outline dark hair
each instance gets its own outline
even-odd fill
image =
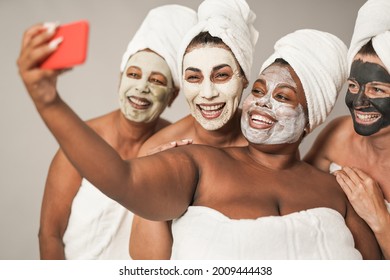
[[[218,46],[230,51],[235,59],[240,70],[240,74],[245,77],[246,77],[244,72],[241,66],[237,60],[234,54],[228,45],[225,44],[221,38],[212,36],[209,32],[205,31],[201,32],[191,40],[185,51],[185,53],[187,53],[191,51],[195,48],[199,46]]]
[[[283,65],[290,65],[287,61],[282,58],[279,58],[275,59],[274,63],[280,64]]]
[[[364,55],[368,55],[377,56],[377,54],[373,47],[372,42],[372,40],[370,40],[367,44],[362,47],[357,54]]]

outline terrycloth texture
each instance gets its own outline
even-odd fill
[[[342,167],[336,163],[332,162],[331,163],[329,167],[329,173],[331,173],[331,174],[342,169]]]
[[[362,259],[361,255],[354,247],[354,240],[341,214],[332,209],[326,208],[316,208],[283,216],[275,216],[250,219],[234,220],[211,208],[192,205],[182,217],[174,221],[172,225],[173,240],[172,259],[266,259],[280,260],[295,259]]]
[[[93,259],[130,259],[128,248],[129,248],[129,239],[133,214],[116,202],[104,195],[87,180],[83,179],[81,186],[73,202],[70,216],[68,226],[64,235],[63,240],[65,247],[65,255],[66,259],[92,260]]]
[[[186,32],[196,24],[197,20],[196,12],[190,8],[179,5],[166,5],[151,10],[147,15],[142,24],[130,42],[123,56],[120,69],[123,72],[129,58],[138,51],[148,48],[152,50],[164,58],[169,66],[176,86],[180,86],[180,77],[181,77],[177,71],[177,50]]]
[[[348,63],[350,68],[354,58],[360,49],[372,39],[373,46],[378,56],[384,64],[390,73],[390,0],[368,0],[359,10],[355,26],[353,35],[348,53]]]
[[[332,34],[310,29],[304,29],[296,31],[285,36],[278,40],[274,47],[275,51],[265,62],[262,66],[260,72],[273,63],[277,58],[281,58],[288,62],[300,79],[306,96],[308,108],[310,131],[311,131],[324,122],[326,118],[334,107],[338,95],[347,78],[347,49],[344,43],[338,38]]]
[[[178,51],[178,59],[179,73],[182,74],[182,63],[184,54],[187,47],[194,37],[196,37],[199,33],[208,31],[214,37],[220,38],[232,51],[234,55],[244,72],[247,79],[250,80],[250,73],[253,60],[254,50],[258,37],[258,32],[253,26],[256,16],[250,9],[245,0],[204,0],[198,8],[198,22],[185,36]]]

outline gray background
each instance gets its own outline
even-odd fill
[[[86,120],[117,108],[117,92],[120,60],[129,40],[133,36],[149,9],[164,4],[179,3],[196,9],[201,0],[147,0],[143,1],[117,0],[105,1],[81,0],[0,0],[0,32],[1,36],[0,51],[0,192],[0,259],[39,259],[37,234],[39,225],[40,207],[48,166],[58,146],[54,139],[43,124],[31,102],[18,75],[16,64],[23,32],[27,27],[38,22],[51,21],[59,21],[63,23],[86,18],[91,25],[88,57],[86,63],[61,77],[58,85],[61,95],[81,117]],[[348,45],[350,41],[357,12],[366,0],[248,0],[247,2],[257,15],[256,26],[260,33],[255,55],[252,78],[256,77],[261,64],[272,52],[274,42],[288,33],[300,28],[313,28],[335,34]],[[181,95],[163,115],[171,121],[175,121],[187,114],[189,108]],[[329,119],[348,113],[343,101],[345,93],[344,87],[336,106]],[[300,151],[304,155],[323,126],[321,126],[305,139]]]

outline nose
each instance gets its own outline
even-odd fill
[[[272,109],[272,105],[270,101],[271,101],[270,99],[270,95],[268,94],[260,98],[256,101],[256,106],[263,107],[265,107],[269,109]]]
[[[145,79],[141,79],[140,81],[139,79],[139,83],[136,85],[135,89],[141,93],[150,93],[150,90],[148,81]]]
[[[365,85],[362,85],[359,90],[358,95],[353,104],[355,108],[364,107],[366,107],[370,106],[370,102],[369,99],[365,93]]]
[[[219,95],[217,90],[215,88],[213,83],[207,80],[205,80],[201,89],[201,94],[200,92],[201,97],[208,99],[211,99],[218,96]]]

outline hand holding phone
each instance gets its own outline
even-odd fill
[[[76,65],[84,63],[86,59],[87,54],[87,50],[89,29],[89,23],[84,20],[73,22],[68,24],[62,25],[58,27],[55,34],[52,39],[52,41],[62,37],[62,41],[54,53],[53,53],[42,63],[40,67],[44,69],[59,69],[70,68]]]

